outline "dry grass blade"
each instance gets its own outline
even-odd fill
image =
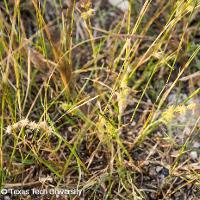
[[[73,16],[75,5],[75,1],[71,0],[69,1],[68,2],[68,10],[67,10],[65,26],[66,36],[65,51],[67,52],[63,52],[61,45],[61,36],[60,36],[58,41],[58,35],[54,35],[52,30],[45,29],[48,38],[51,44],[52,45],[54,58],[57,63],[57,68],[60,73],[64,86],[68,95],[70,94],[70,88],[69,83],[71,79],[72,73],[72,59],[71,54],[72,44]]]
[[[75,5],[75,1],[71,0],[67,2],[68,6],[67,12],[66,15],[66,20],[64,20],[64,29],[66,36],[66,41],[64,45],[66,49],[63,49],[61,44],[62,42],[61,33],[59,32],[60,30],[55,27],[51,26],[53,27],[46,26],[46,24],[44,24],[44,31],[51,46],[53,54],[53,60],[57,63],[57,67],[56,67],[59,72],[68,96],[70,95],[70,88],[69,83],[71,79],[72,71],[72,61],[71,54],[72,44],[73,16]],[[37,62],[41,62],[40,63],[42,67],[45,63],[45,60],[39,53],[34,51],[35,52],[31,52],[36,55]],[[33,1],[34,6],[36,11],[39,10],[37,3]]]

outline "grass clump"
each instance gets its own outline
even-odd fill
[[[200,61],[199,22],[200,4],[199,0],[157,1],[146,0],[142,3],[137,1],[126,1],[127,8],[120,9],[119,5],[111,4],[106,0],[97,1],[83,0],[78,1],[70,0],[65,2],[44,0],[20,1],[13,2],[7,0],[0,2],[0,108],[0,173],[1,189],[53,189],[63,188],[83,191],[80,198],[79,193],[71,195],[62,194],[58,196],[47,193],[35,196],[34,194],[13,196],[10,192],[6,195],[2,194],[0,198],[37,199],[139,199],[185,199],[200,199],[199,172],[198,164],[200,157],[199,117],[200,113],[199,102],[199,65]]]

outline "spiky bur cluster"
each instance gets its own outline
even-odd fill
[[[162,113],[160,117],[157,117],[160,115],[155,115],[157,116],[155,121],[154,121],[143,130],[141,132],[136,139],[134,145],[138,145],[141,144],[141,143],[147,135],[148,135],[159,126],[159,125],[164,124],[168,126],[175,118],[175,117],[179,119],[180,117],[185,116],[183,117],[187,116],[187,113],[192,111],[193,113],[197,106],[197,104],[195,103],[191,103],[187,105],[185,105],[181,104],[176,106],[173,105],[169,107],[164,111]]]
[[[117,97],[119,113],[119,121],[121,121],[121,119],[120,119],[122,116],[125,110],[129,103],[129,97],[132,91],[132,89],[128,87],[128,78],[131,71],[131,69],[129,66],[126,71],[122,77],[119,87],[119,91],[117,93]]]
[[[80,3],[80,5],[81,15],[84,20],[86,20],[95,14],[95,10],[91,8],[92,6],[92,4],[90,0],[81,0]]]
[[[7,145],[3,146],[3,150],[6,154],[5,162],[6,168],[9,172],[9,177],[7,181],[10,182],[17,180],[20,182],[23,182],[23,177],[27,177],[32,181],[32,179],[36,181],[34,173],[30,173],[29,169],[33,166],[38,169],[39,167],[42,178],[45,171],[45,177],[47,172],[52,176],[57,175],[58,178],[62,172],[63,168],[64,168],[62,164],[66,162],[64,161],[60,155],[60,151],[66,150],[66,147],[61,141],[55,134],[56,130],[54,130],[50,127],[46,121],[35,122],[27,119],[23,119],[7,127],[3,139]],[[16,171],[20,171],[22,166],[23,166],[23,176],[21,175],[22,173],[16,173]],[[16,165],[14,164],[19,162],[19,159],[22,163],[23,161],[23,165]],[[10,162],[7,162],[7,157],[10,157]],[[15,166],[15,170],[11,169]]]
[[[86,10],[89,10],[90,9],[92,4],[91,1],[92,0],[80,0],[80,7]]]
[[[7,126],[6,131],[7,134],[11,134],[15,131],[19,131],[24,128],[24,129],[28,129],[32,131],[41,131],[47,134],[51,134],[53,132],[52,128],[48,125],[46,121],[42,121],[37,123],[33,121],[29,121],[28,119],[23,119],[11,125]]]
[[[73,116],[78,116],[78,114],[80,118],[81,112],[78,108],[74,107],[71,103],[62,103],[60,106],[60,107],[63,111],[67,111],[68,112]]]
[[[168,123],[172,121],[177,114],[180,115],[185,115],[188,110],[192,111],[190,110],[192,110],[193,112],[196,107],[196,104],[194,103],[190,103],[190,104],[186,106],[187,105],[170,106],[167,110],[162,113],[162,120],[166,123]]]

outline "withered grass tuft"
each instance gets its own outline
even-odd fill
[[[0,2],[0,156],[0,189],[24,190],[29,189],[76,189],[82,191],[81,197],[77,194],[55,196],[51,194],[39,195],[13,195],[8,192],[7,197],[0,193],[0,199],[10,198],[25,199],[100,199],[104,200],[113,199],[147,200],[168,199],[174,200],[181,199],[200,199],[200,148],[200,100],[199,96],[200,88],[199,74],[200,66],[200,0],[154,1],[124,1],[130,6],[120,10],[114,1],[100,0],[69,0],[65,1],[57,0],[29,0],[19,1],[5,0]]]

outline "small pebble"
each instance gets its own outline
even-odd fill
[[[127,0],[122,0],[124,1],[120,0],[109,0],[109,3],[114,6],[115,6],[122,11],[125,12],[128,10],[129,6],[129,1]]]
[[[156,172],[159,173],[163,168],[164,167],[158,166],[156,168]]]
[[[147,160],[146,162],[145,160],[143,164],[145,165],[149,165],[150,162]]]
[[[134,120],[131,124],[131,126],[135,126],[136,124],[136,122]]]
[[[154,168],[151,168],[149,171],[149,175],[152,176],[156,176],[157,174]]]
[[[163,166],[162,173],[165,177],[169,175],[169,169],[168,169],[164,167]]]
[[[200,143],[198,142],[194,142],[193,145],[194,148],[199,148],[200,147]]]
[[[72,126],[68,127],[68,129],[71,133],[72,131],[72,127],[70,127]]]
[[[8,196],[4,196],[4,200],[10,200],[12,199]]]
[[[191,151],[190,154],[190,156],[192,160],[196,160],[198,157],[198,155],[196,151]]]

